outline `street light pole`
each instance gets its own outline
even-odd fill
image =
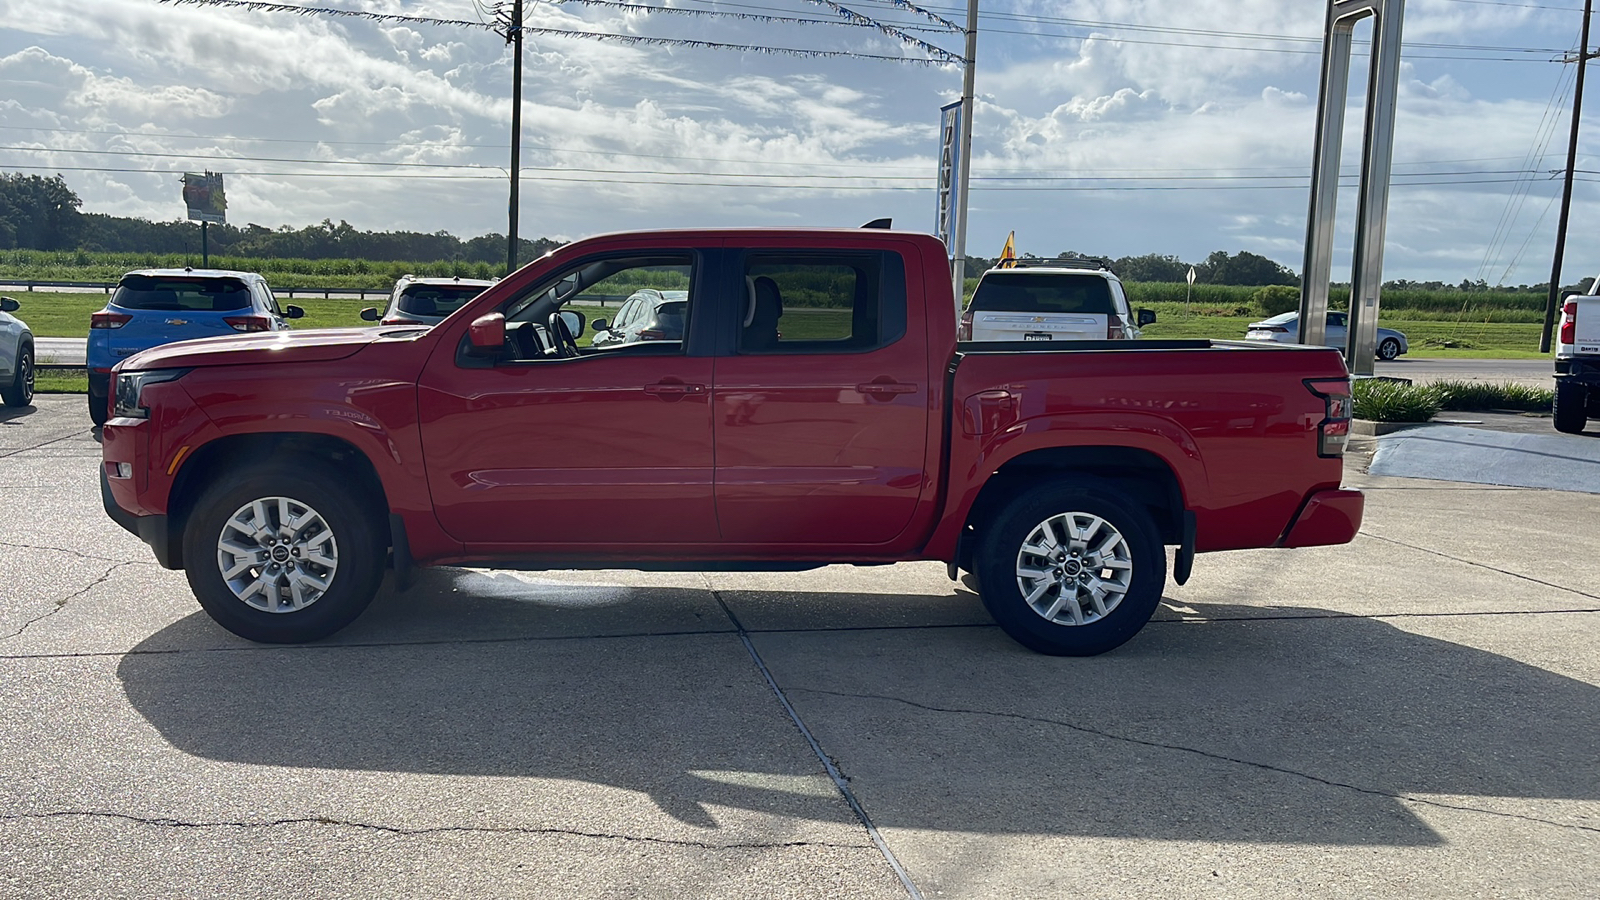
[[[1574,102],[1570,128],[1569,148],[1549,291],[1541,335],[1539,352],[1548,353],[1551,349],[1554,316],[1559,303],[1561,271],[1562,272],[1578,144],[1581,110],[1587,61],[1591,58],[1589,43],[1592,0],[1585,0],[1584,17],[1581,29],[1580,47],[1578,55]]]
[[[977,42],[978,12],[978,0],[968,0],[965,34],[965,62],[961,103],[961,124],[959,170],[957,177],[959,188],[954,199],[955,212],[951,238],[954,259],[952,270],[956,315],[960,315],[964,296],[966,231],[975,82],[975,58]]]
[[[514,0],[512,16],[507,32],[507,42],[512,45],[513,59],[512,112],[511,121],[510,184],[508,211],[508,242],[506,275],[510,275],[516,270],[518,258],[519,181],[521,118],[523,19],[523,0]]]

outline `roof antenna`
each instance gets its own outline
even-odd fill
[[[892,219],[887,217],[872,220],[860,227],[867,229],[888,229],[892,228]]]

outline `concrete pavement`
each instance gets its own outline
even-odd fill
[[[1347,474],[1369,493],[1364,533],[1349,547],[1205,555],[1187,586],[1170,586],[1158,619],[1123,649],[1093,659],[1052,659],[1025,652],[993,627],[976,596],[931,564],[772,575],[430,571],[406,594],[383,593],[364,617],[328,643],[270,648],[235,640],[197,610],[182,575],[155,567],[146,548],[103,517],[93,479],[99,453],[75,398],[42,397],[32,414],[0,413],[0,898],[168,896],[689,897],[1332,897],[1591,896],[1600,876],[1600,657],[1600,572],[1590,496]],[[785,707],[788,703],[884,841],[880,850]]]

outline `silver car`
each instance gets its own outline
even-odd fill
[[[1298,342],[1299,325],[1297,312],[1289,312],[1250,324],[1245,339],[1292,344]],[[1377,331],[1376,356],[1384,360],[1393,360],[1409,350],[1407,338],[1401,331],[1380,327]],[[1327,312],[1325,345],[1342,348],[1347,344],[1347,312]]]
[[[392,289],[388,305],[381,311],[376,308],[364,308],[360,314],[361,319],[389,325],[406,324],[435,325],[496,282],[488,280],[464,279],[459,277],[443,278],[422,278],[405,274]]]
[[[21,306],[17,301],[8,297],[0,297],[0,398],[7,407],[24,407],[30,405],[34,395],[35,373],[34,337],[28,326],[13,315]]]
[[[640,289],[629,296],[610,323],[603,319],[596,319],[593,324],[594,334],[591,345],[596,348],[619,347],[625,344],[658,341],[683,341],[688,292],[683,290]]]

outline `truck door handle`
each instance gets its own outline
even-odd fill
[[[706,386],[702,384],[692,384],[679,381],[664,381],[644,385],[644,392],[664,397],[679,397],[684,395],[705,393]]]
[[[914,393],[918,390],[917,385],[886,381],[876,381],[867,383],[861,383],[856,386],[856,391],[866,395],[890,395]]]

